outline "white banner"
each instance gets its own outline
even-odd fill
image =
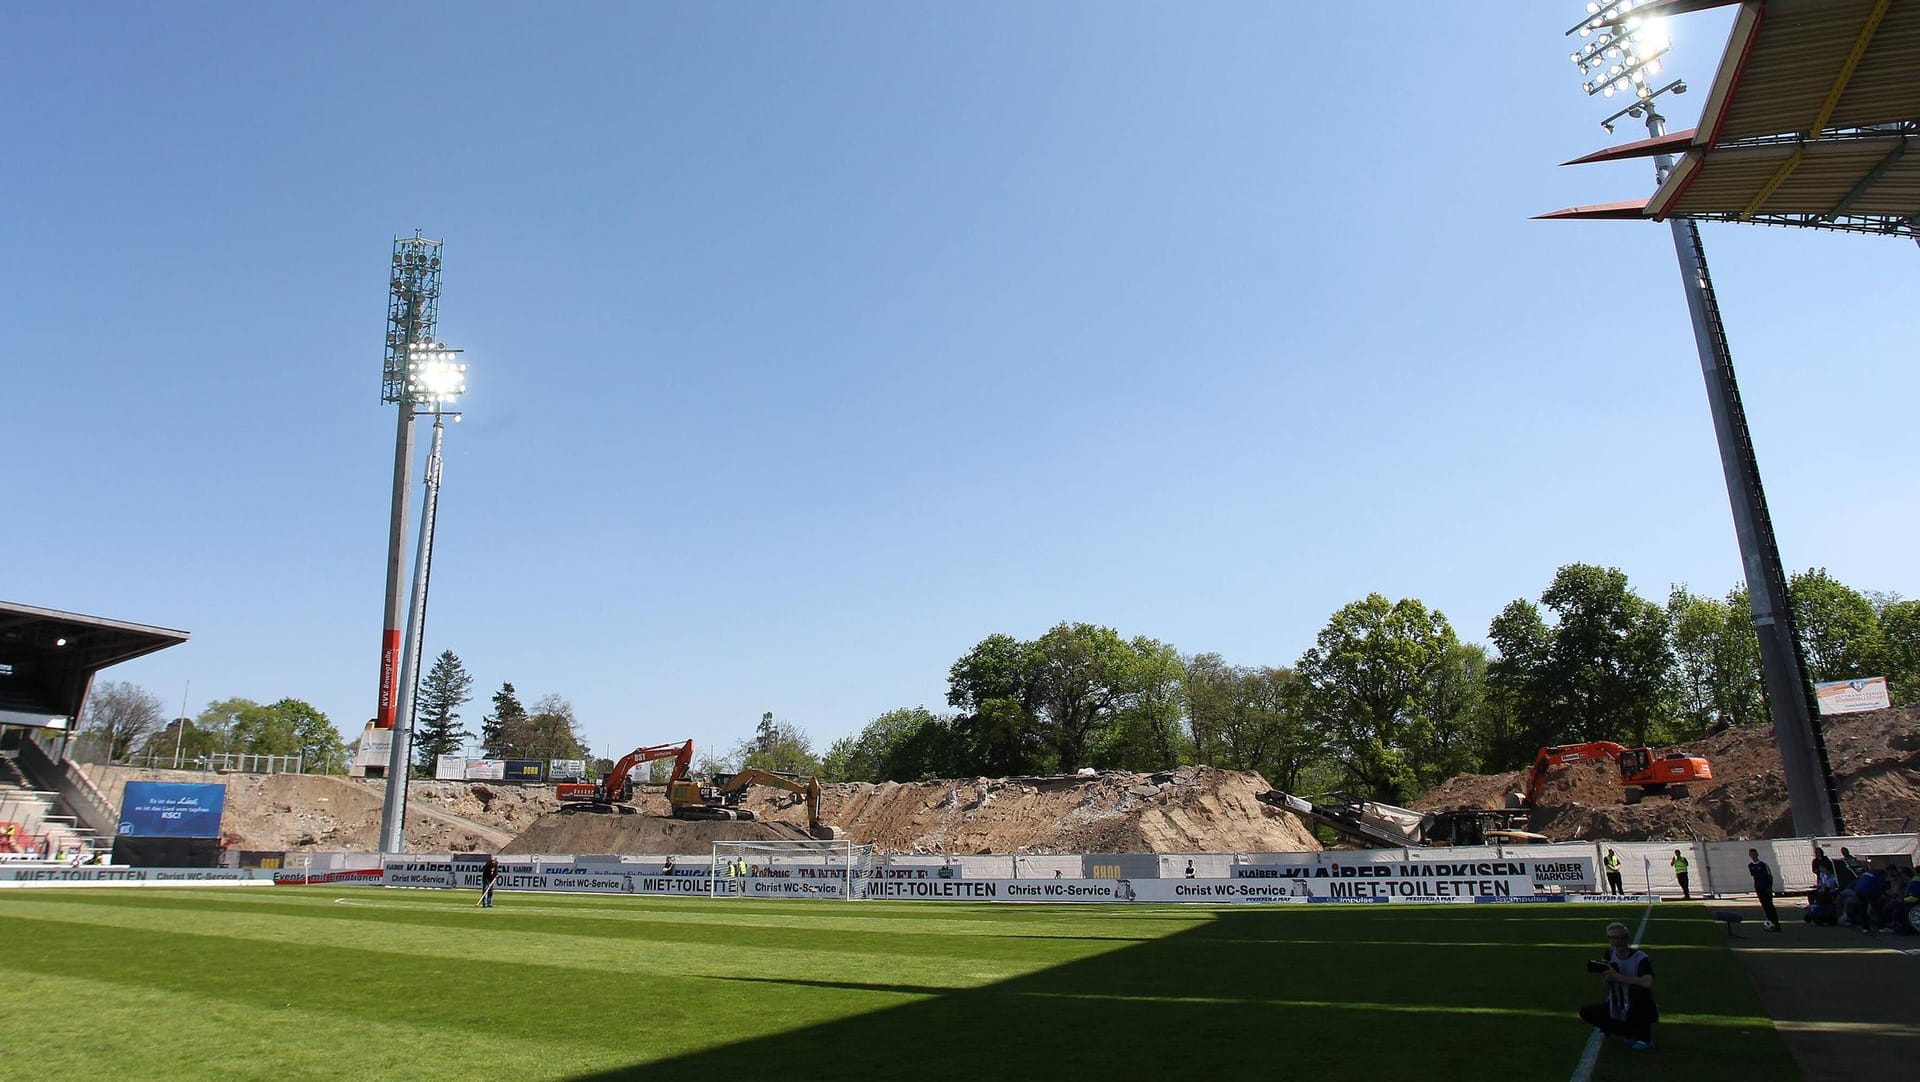
[[[548,762],[547,777],[548,781],[580,780],[585,778],[586,761],[581,759],[553,759]]]
[[[1887,681],[1883,676],[1816,683],[1815,688],[1819,714],[1830,715],[1886,709],[1891,705]]]
[[[435,780],[466,780],[466,759],[461,753],[439,755],[436,760],[435,773]]]
[[[0,867],[0,886],[53,885],[118,885],[257,883],[272,884],[275,872],[268,869],[203,868],[132,868],[113,866],[49,867]]]
[[[503,780],[505,775],[505,760],[468,760],[465,765],[465,776],[467,780]]]

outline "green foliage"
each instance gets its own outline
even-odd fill
[[[947,703],[961,712],[953,724],[961,762],[971,768],[961,772],[1000,776],[1036,773],[1049,768],[1049,757],[1034,706],[1036,660],[1033,646],[1001,633],[985,638],[950,668]]]
[[[754,736],[735,748],[730,758],[742,768],[753,768],[784,773],[816,775],[822,771],[820,761],[813,753],[810,739],[803,729],[791,723],[775,721],[772,712],[763,714]]]
[[[419,689],[414,738],[415,767],[429,776],[434,772],[439,756],[456,753],[473,734],[459,724],[458,708],[471,700],[472,679],[457,656],[449,649],[440,654]]]
[[[918,781],[965,772],[955,770],[954,737],[949,719],[932,713],[923,707],[893,709],[869,722],[857,736],[841,738],[832,744],[820,766],[824,780],[867,782],[896,781]]]
[[[1896,601],[1885,603],[1879,614],[1882,637],[1881,667],[1888,678],[1890,693],[1894,705],[1909,705],[1920,701],[1920,601]]]
[[[1674,663],[1674,679],[1678,710],[1670,738],[1677,740],[1695,739],[1719,722],[1738,725],[1762,724],[1767,718],[1757,639],[1754,633],[1746,589],[1734,588],[1723,602],[1695,596],[1678,585],[1670,593],[1667,610]]]
[[[1540,745],[1606,739],[1638,746],[1665,735],[1676,712],[1673,685],[1674,655],[1669,645],[1667,611],[1635,594],[1620,570],[1573,563],[1561,568],[1539,602],[1556,617],[1550,627],[1527,601],[1512,602],[1495,620],[1489,632],[1502,656],[1489,667],[1491,710],[1504,737],[1492,767],[1514,767],[1526,762]]]
[[[345,771],[345,750],[339,733],[324,713],[302,700],[286,697],[267,706],[246,698],[232,698],[210,702],[199,714],[190,730],[205,734],[206,751],[249,755],[300,756],[304,773],[339,774]]]
[[[518,698],[514,686],[508,681],[492,697],[493,711],[483,718],[481,735],[484,756],[493,760],[513,757],[513,734],[523,730],[528,715]]]
[[[1291,669],[1228,666],[1218,654],[1202,654],[1188,660],[1184,671],[1183,692],[1196,761],[1227,769],[1256,771],[1281,790],[1298,791],[1309,767],[1324,754],[1323,734],[1311,723],[1302,708],[1299,685]],[[1330,778],[1314,792],[1338,786],[1337,780]]]
[[[1146,772],[1170,769],[1192,761],[1192,745],[1183,727],[1185,664],[1173,645],[1138,636],[1130,641],[1119,680],[1121,695],[1112,723],[1091,754],[1096,767]]]
[[[577,723],[570,703],[557,694],[549,694],[537,701],[532,711],[517,722],[502,727],[501,736],[504,748],[509,752],[504,758],[543,759],[586,759],[590,753],[579,737]]]
[[[1793,575],[1788,585],[1792,611],[1804,655],[1808,681],[1819,682],[1877,675],[1883,647],[1879,614],[1868,597],[1832,578],[1823,567]]]
[[[1444,764],[1432,756],[1435,749],[1459,744],[1455,728],[1472,722],[1455,673],[1449,672],[1458,642],[1445,617],[1411,598],[1392,603],[1377,593],[1338,610],[1294,668],[1302,687],[1302,710],[1325,729],[1331,750],[1343,769],[1347,789],[1371,799],[1403,804],[1428,783],[1446,776]]]

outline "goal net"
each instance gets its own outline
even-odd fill
[[[873,877],[876,858],[874,845],[840,840],[724,841],[713,843],[710,893],[714,896],[817,898],[851,900],[863,899]]]

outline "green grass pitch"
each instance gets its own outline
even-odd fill
[[[0,1078],[126,1082],[138,1079],[820,1079],[866,1077],[1050,1079],[1237,1078],[1567,1079],[1589,1036],[1572,1012],[1601,994],[1583,959],[1598,956],[1608,919],[1638,927],[1643,908],[1596,906],[1030,906],[502,894],[495,910],[474,909],[475,893],[311,887],[192,889],[21,889],[0,891],[0,1016],[9,1033]],[[1787,1079],[1800,1077],[1720,931],[1697,906],[1659,905],[1645,927],[1664,1017],[1651,1055],[1605,1046],[1595,1079]]]

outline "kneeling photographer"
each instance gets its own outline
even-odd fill
[[[1630,934],[1626,925],[1616,922],[1608,925],[1606,931],[1609,948],[1603,959],[1587,961],[1588,971],[1604,975],[1607,1000],[1580,1008],[1581,1019],[1605,1033],[1627,1039],[1635,1051],[1651,1050],[1651,1025],[1659,1019],[1653,993],[1653,968],[1650,956],[1630,944]]]

